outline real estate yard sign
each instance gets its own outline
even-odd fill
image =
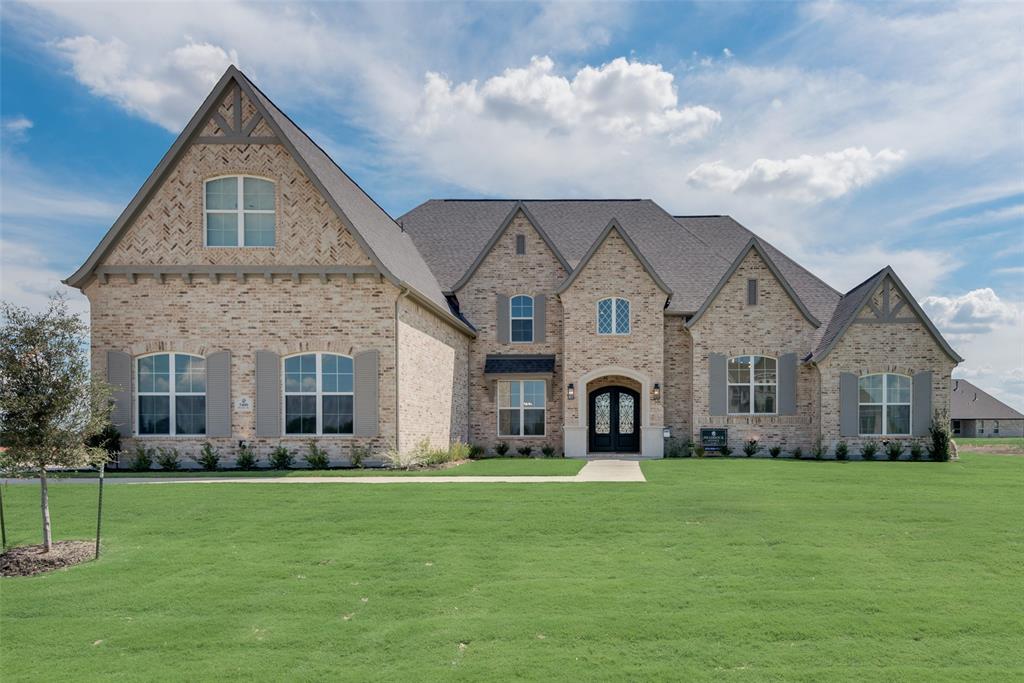
[[[702,428],[700,431],[700,441],[702,446],[706,452],[718,452],[727,444],[727,429],[721,428]]]

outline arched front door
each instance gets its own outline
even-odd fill
[[[589,396],[589,452],[638,453],[640,444],[639,434],[640,428],[640,399],[637,392],[627,388],[618,386],[610,386],[593,390]]]

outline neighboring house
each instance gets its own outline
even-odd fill
[[[1024,415],[964,379],[954,379],[952,392],[951,427],[954,436],[973,437],[1024,437]]]
[[[725,428],[734,447],[746,439],[807,449],[815,443],[924,436],[934,415],[949,413],[951,371],[960,361],[892,270],[886,266],[846,294],[838,292],[727,216],[671,216],[651,200],[431,200],[394,221],[247,78],[231,67],[85,264],[66,281],[90,298],[93,367],[117,388],[114,418],[130,448],[136,442],[195,450],[207,439],[231,452],[244,439],[264,453],[281,443],[294,447],[316,437],[336,461],[345,461],[354,447],[407,449],[426,439],[436,446],[458,439],[484,445],[552,445],[572,457],[609,452],[661,457],[667,433],[697,439],[702,428]]]

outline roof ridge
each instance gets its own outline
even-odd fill
[[[429,199],[426,201],[449,202],[634,202],[651,201],[644,198],[507,198],[491,197],[489,198],[435,198]]]

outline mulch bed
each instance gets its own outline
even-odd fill
[[[43,545],[22,546],[8,549],[0,555],[0,576],[28,576],[64,568],[94,559],[95,553],[95,541],[58,541],[53,543],[49,553],[43,553]]]

